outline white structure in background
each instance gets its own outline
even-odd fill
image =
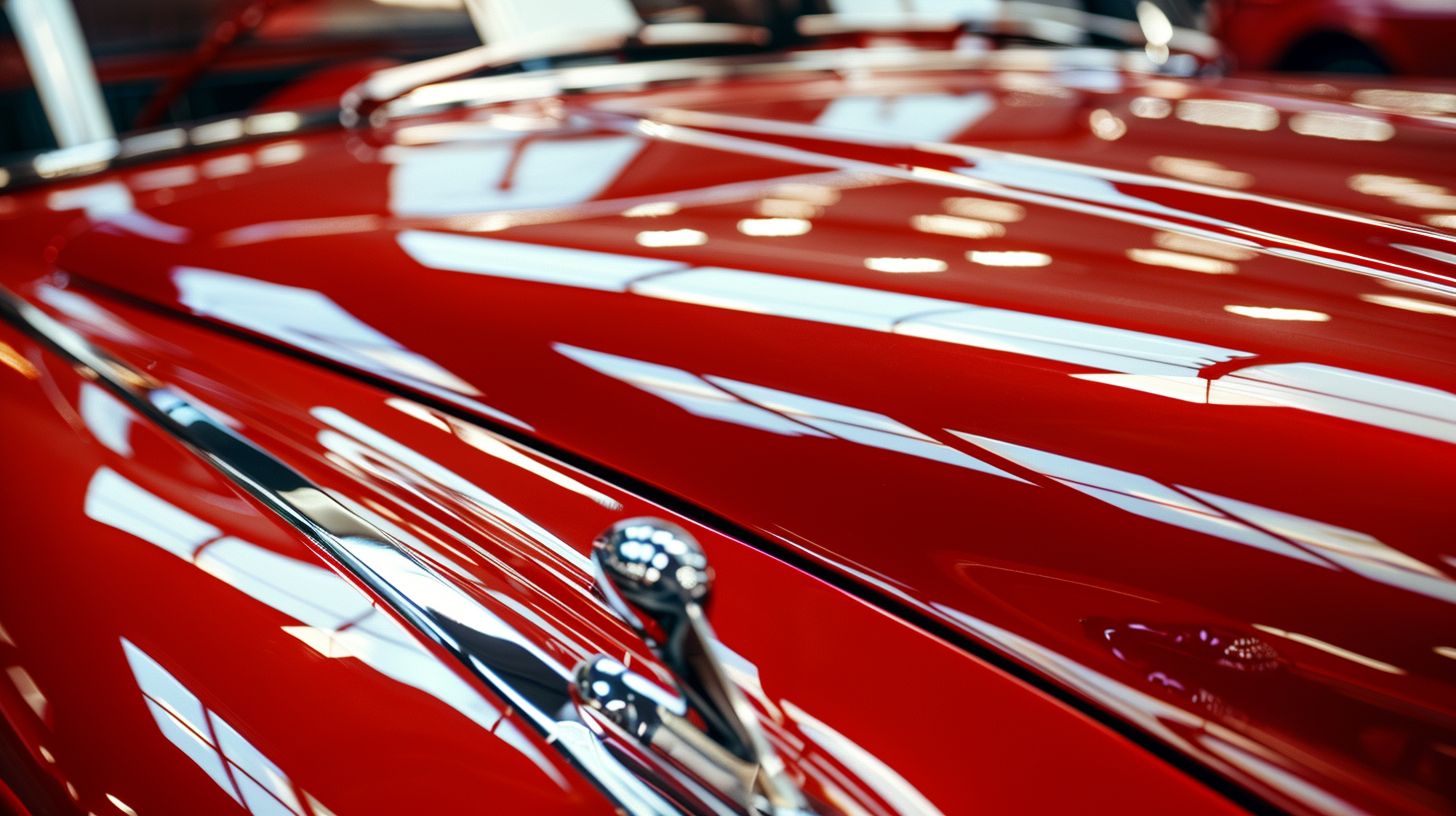
[[[641,28],[642,21],[629,0],[465,0],[465,4],[482,39],[486,44],[525,41],[548,43],[574,40],[584,37],[631,35]]]
[[[115,135],[87,49],[73,10],[68,0],[5,0],[4,5],[57,141],[62,148],[114,141]]]

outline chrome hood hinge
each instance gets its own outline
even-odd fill
[[[681,527],[657,519],[635,518],[617,523],[594,541],[592,555],[599,590],[612,610],[640,635],[673,674],[679,699],[610,657],[597,656],[584,661],[576,670],[575,693],[583,708],[647,748],[664,754],[702,782],[713,786],[749,812],[783,816],[810,813],[807,802],[766,737],[755,710],[729,676],[719,654],[720,646],[704,611],[715,576],[699,543]],[[704,726],[692,722],[694,714]]]

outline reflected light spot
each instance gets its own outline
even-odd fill
[[[244,134],[244,125],[242,119],[228,119],[222,121],[200,125],[192,128],[190,132],[191,140],[194,145],[201,145],[237,139]]]
[[[1011,223],[1023,220],[1026,212],[1024,207],[1016,203],[971,197],[952,197],[944,200],[942,205],[946,212],[959,216],[1006,223]]]
[[[32,677],[23,667],[17,665],[6,668],[6,673],[22,699],[30,708],[37,718],[43,722],[47,719],[48,700],[39,688]]]
[[[1347,179],[1347,185],[1353,190],[1366,194],[1391,197],[1395,196],[1446,192],[1444,187],[1423,183],[1414,178],[1374,174],[1356,174]]]
[[[1104,109],[1097,109],[1090,114],[1089,123],[1093,134],[1098,138],[1109,141],[1117,140],[1126,134],[1127,126],[1123,120]]]
[[[50,764],[55,764],[56,760],[51,751],[45,745],[38,745],[38,752],[44,761]]]
[[[1248,306],[1242,305],[1225,305],[1224,311],[1238,315],[1258,319],[1304,322],[1326,322],[1331,319],[1330,315],[1317,311],[1293,308]]]
[[[1456,660],[1456,648],[1444,646],[1440,647],[1435,647],[1434,650],[1438,655],[1451,659]]]
[[[1279,125],[1279,114],[1272,106],[1258,103],[1230,100],[1202,99],[1186,99],[1179,102],[1176,109],[1176,115],[1180,120],[1194,124],[1254,131],[1272,131]]]
[[[284,632],[304,643],[317,653],[326,658],[347,658],[355,656],[353,652],[335,636],[335,632],[329,630],[307,625],[293,625],[280,627]]]
[[[699,230],[689,229],[645,231],[637,233],[636,241],[639,245],[651,248],[701,246],[707,242],[708,238],[707,234]]]
[[[1148,82],[1145,87],[1149,94],[1166,99],[1182,99],[1188,95],[1189,89],[1187,85],[1179,81],[1166,79],[1155,79]]]
[[[1433,115],[1456,113],[1456,94],[1405,90],[1383,89],[1364,89],[1355,91],[1352,98],[1355,103],[1362,106],[1392,109],[1407,113]]]
[[[750,218],[738,220],[737,229],[745,235],[753,237],[787,237],[803,235],[811,231],[812,225],[810,221],[799,218]]]
[[[771,191],[771,197],[791,199],[821,206],[827,206],[837,203],[841,196],[840,191],[834,188],[821,185],[802,183],[786,183],[774,187]]]
[[[978,239],[1002,236],[1005,232],[1005,227],[998,223],[972,218],[950,215],[916,215],[911,218],[911,226],[918,231],[955,237]]]
[[[186,186],[196,182],[199,176],[196,167],[189,165],[183,165],[174,167],[142,172],[131,177],[128,182],[133,189],[139,191],[145,191],[165,188]]]
[[[463,141],[497,141],[510,137],[499,129],[484,122],[476,121],[444,122],[408,126],[395,131],[391,139],[394,144],[408,146],[420,146],[446,142]]]
[[[998,84],[1006,90],[1020,92],[1034,95],[1055,96],[1064,95],[1067,90],[1043,74],[1020,71],[1005,71],[998,78]]]
[[[948,267],[946,262],[938,259],[921,257],[874,257],[864,259],[864,266],[870,270],[891,273],[933,273],[946,271]]]
[[[109,162],[117,156],[119,149],[116,140],[105,140],[52,151],[38,155],[32,161],[32,166],[36,174],[43,178],[55,178],[73,174],[79,174],[106,167]]]
[[[384,219],[376,215],[332,217],[289,221],[256,223],[223,232],[214,239],[218,246],[235,246],[277,240],[357,233],[380,229]]]
[[[1150,119],[1161,119],[1166,118],[1172,113],[1172,105],[1165,99],[1145,96],[1136,98],[1129,104],[1129,110],[1135,117]]]
[[[1168,44],[1172,36],[1172,25],[1165,13],[1154,3],[1143,0],[1136,5],[1136,16],[1146,41],[1145,53],[1152,62],[1158,65],[1166,63],[1170,55]]]
[[[1449,209],[1456,208],[1456,196],[1444,191],[1440,192],[1422,192],[1399,196],[1394,201],[1407,206],[1425,209]]]
[[[305,147],[300,141],[286,141],[260,148],[256,153],[256,161],[259,166],[275,166],[297,162],[305,156]]]
[[[1418,313],[1450,316],[1456,318],[1456,306],[1401,296],[1378,294],[1361,294],[1360,299],[1367,302]]]
[[[107,793],[106,798],[111,804],[124,814],[128,816],[138,816],[136,811],[114,795]]]
[[[1443,229],[1456,230],[1456,213],[1443,213],[1424,216],[1424,221],[1429,225]]]
[[[1131,260],[1143,264],[1173,268],[1205,274],[1218,275],[1236,274],[1238,266],[1227,261],[1172,250],[1135,248],[1126,251],[1126,256]]]
[[[466,217],[449,219],[449,226],[453,228],[468,232],[497,232],[506,230],[519,225],[516,217],[510,214],[502,213],[491,213],[478,217]]]
[[[202,163],[201,168],[203,175],[208,178],[219,178],[245,174],[254,168],[251,157],[246,154],[240,153],[211,159]]]
[[[248,117],[244,123],[244,128],[249,135],[259,135],[288,132],[298,129],[302,123],[301,115],[287,110],[256,114]]]
[[[791,199],[779,198],[766,198],[758,203],[757,209],[760,214],[767,217],[812,218],[822,214],[822,207],[809,202]]]
[[[1393,665],[1361,655],[1312,637],[1260,624],[1252,624],[1253,629],[1313,648],[1375,670],[1395,674],[1406,674],[1404,670]]]
[[[1042,267],[1049,265],[1052,261],[1052,257],[1045,253],[1029,251],[969,251],[966,255],[967,260],[973,263],[986,266],[1027,268]]]
[[[27,379],[33,380],[38,379],[38,371],[31,363],[12,347],[4,342],[0,342],[0,363],[16,371]]]
[[[682,206],[676,202],[663,201],[639,204],[629,208],[622,213],[623,217],[634,218],[641,218],[646,217],[650,218],[668,216],[678,213]]]
[[[1229,169],[1214,161],[1168,156],[1157,156],[1149,160],[1149,165],[1154,171],[1170,176],[1194,182],[1235,189],[1242,189],[1251,186],[1255,178],[1249,173]]]
[[[169,128],[164,130],[127,137],[123,146],[121,155],[130,158],[151,153],[178,149],[186,146],[188,136],[183,128]]]
[[[1173,26],[1166,14],[1161,10],[1157,4],[1148,0],[1141,0],[1136,4],[1135,11],[1136,18],[1148,45],[1165,46],[1171,41],[1173,34]]]
[[[1299,134],[1340,140],[1363,141],[1387,141],[1395,135],[1395,128],[1386,121],[1365,116],[1328,112],[1306,112],[1293,115],[1289,123],[1290,129]]]
[[[1153,244],[1163,249],[1196,254],[1233,261],[1251,260],[1258,255],[1255,251],[1241,246],[1209,238],[1166,231],[1160,231],[1153,234]]]

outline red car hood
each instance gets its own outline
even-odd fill
[[[1452,466],[1456,421],[1456,122],[1442,116],[1456,96],[1406,90],[1184,82],[1055,65],[1036,55],[1020,70],[783,76],[529,103],[401,123],[385,132],[331,133],[216,153],[53,193],[50,206],[86,208],[94,227],[63,246],[58,271],[247,333],[448,403],[673,495],[803,563],[816,564],[949,637],[1004,653],[1231,776],[1317,809],[1456,806],[1456,582]]]

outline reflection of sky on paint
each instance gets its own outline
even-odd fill
[[[613,182],[646,145],[640,137],[614,134],[526,140],[504,130],[502,140],[426,147],[390,146],[383,155],[391,165],[389,177],[390,211],[401,216],[435,216],[563,206],[593,199]]]
[[[126,638],[121,638],[121,646],[149,710],[163,735],[184,753],[224,791],[248,812],[257,816],[325,816],[330,813],[309,794],[296,786],[282,770],[223,718],[202,703],[199,697],[150,655]]]
[[[549,258],[543,256],[537,245],[465,235],[405,230],[397,236],[401,247],[414,258],[431,258],[450,264],[451,271],[613,291],[619,291],[634,279],[653,274],[685,268],[685,264],[671,261],[558,247],[550,247]]]
[[[879,758],[840,732],[814,717],[788,700],[783,700],[783,711],[815,745],[845,766],[857,781],[866,784],[888,804],[893,812],[921,814],[925,816],[939,816],[942,812],[910,782]]]
[[[579,363],[667,401],[696,415],[782,435],[838,439],[1019,481],[1024,480],[951,447],[885,415],[721,377],[696,375],[680,369],[557,343],[556,350]]]
[[[914,131],[887,137],[843,132],[835,135],[842,141],[875,144],[914,144],[917,148],[971,160],[969,165],[949,171],[926,167],[874,163],[833,153],[786,146],[773,141],[754,138],[750,134],[820,139],[825,132],[813,124],[683,109],[659,109],[639,129],[660,138],[691,145],[840,170],[869,171],[884,178],[964,190],[993,190],[998,197],[1024,203],[1032,203],[1109,221],[1175,231],[1262,249],[1268,253],[1388,281],[1417,283],[1431,280],[1430,270],[1398,264],[1327,246],[1317,247],[1299,239],[1263,230],[1258,223],[1237,223],[1209,216],[1206,212],[1179,209],[1127,192],[1120,185],[1179,190],[1247,202],[1366,228],[1388,229],[1389,223],[1347,211],[1167,178],[945,141],[919,140]],[[1456,279],[1442,275],[1444,291],[1456,291]]]
[[[529,424],[475,400],[482,393],[470,383],[362,321],[321,292],[208,269],[181,266],[173,268],[172,279],[179,292],[178,301],[197,314],[228,323],[292,345],[334,361],[383,376],[401,378],[433,394],[464,402],[472,409],[519,427],[529,428]]]
[[[221,530],[134,483],[105,466],[97,471],[86,489],[85,512],[89,518],[132,535],[189,562],[255,600],[299,622],[284,630],[326,657],[354,658],[381,674],[437,698],[527,756],[553,780],[559,780],[559,772],[496,706],[427,651],[409,630],[336,573],[315,564],[297,560],[233,536],[224,535]]]
[[[950,140],[967,130],[995,109],[996,104],[991,94],[979,92],[957,95],[936,93],[887,96],[849,96],[831,99],[815,120],[814,125],[827,131],[901,138],[908,133],[914,133],[916,138],[938,141]]]
[[[1345,569],[1375,580],[1443,600],[1456,601],[1456,586],[1441,572],[1364,533],[1156,480],[1097,464],[976,435],[950,431],[962,440],[1125,512],[1323,567]],[[952,465],[1020,482],[1027,481],[989,462],[949,446],[886,415],[767,387],[557,343],[556,351],[590,368],[703,417],[780,435],[836,439]]]
[[[163,222],[137,208],[131,191],[118,180],[62,189],[52,193],[47,198],[47,208],[58,211],[80,210],[103,231],[118,231],[162,243],[181,244],[191,239],[191,232],[186,228]]]
[[[401,247],[421,265],[449,271],[627,293],[723,309],[878,331],[1009,353],[1097,371],[1071,375],[1086,380],[1190,402],[1210,404],[1291,408],[1456,443],[1456,394],[1338,367],[1304,363],[1251,365],[1211,379],[1202,374],[1207,367],[1236,360],[1257,361],[1251,352],[1074,320],[844,284],[717,267],[693,267],[679,262],[424,231],[405,231],[398,236]]]
[[[386,370],[413,379],[469,395],[479,395],[477,390],[451,373],[356,318],[324,294],[314,290],[261,281],[254,278],[192,267],[177,267],[172,274],[181,303],[200,315],[212,317],[292,344],[306,350],[370,371]]]
[[[367,424],[335,408],[315,406],[309,414],[329,428],[319,433],[319,439],[324,448],[367,472],[371,469],[371,462],[391,461],[397,472],[411,471],[417,479],[428,483],[477,512],[490,523],[518,531],[543,550],[554,555],[558,566],[573,574],[569,577],[558,571],[566,585],[578,585],[580,576],[590,572],[590,561],[585,555],[508,503],[463,476]]]
[[[1456,396],[1447,391],[1347,369],[1312,363],[1274,363],[1237,369],[1213,379],[1189,375],[1151,375],[1140,373],[1073,374],[1075,378],[1121,387],[1187,402],[1230,406],[1291,408],[1448,442],[1456,443]]]
[[[92,299],[73,290],[60,288],[49,284],[42,283],[36,285],[34,292],[36,299],[66,316],[87,325],[89,329],[103,337],[129,343],[140,342],[141,336],[114,313],[100,306]]]
[[[85,426],[101,444],[121,456],[130,457],[132,453],[129,437],[129,429],[134,417],[134,413],[103,387],[87,382],[82,382],[78,410]]]
[[[1331,569],[1343,569],[1375,581],[1448,602],[1456,602],[1456,584],[1441,571],[1362,532],[1183,486],[1164,483],[1141,475],[982,436],[952,431],[955,435],[969,443],[1123,511]]]

